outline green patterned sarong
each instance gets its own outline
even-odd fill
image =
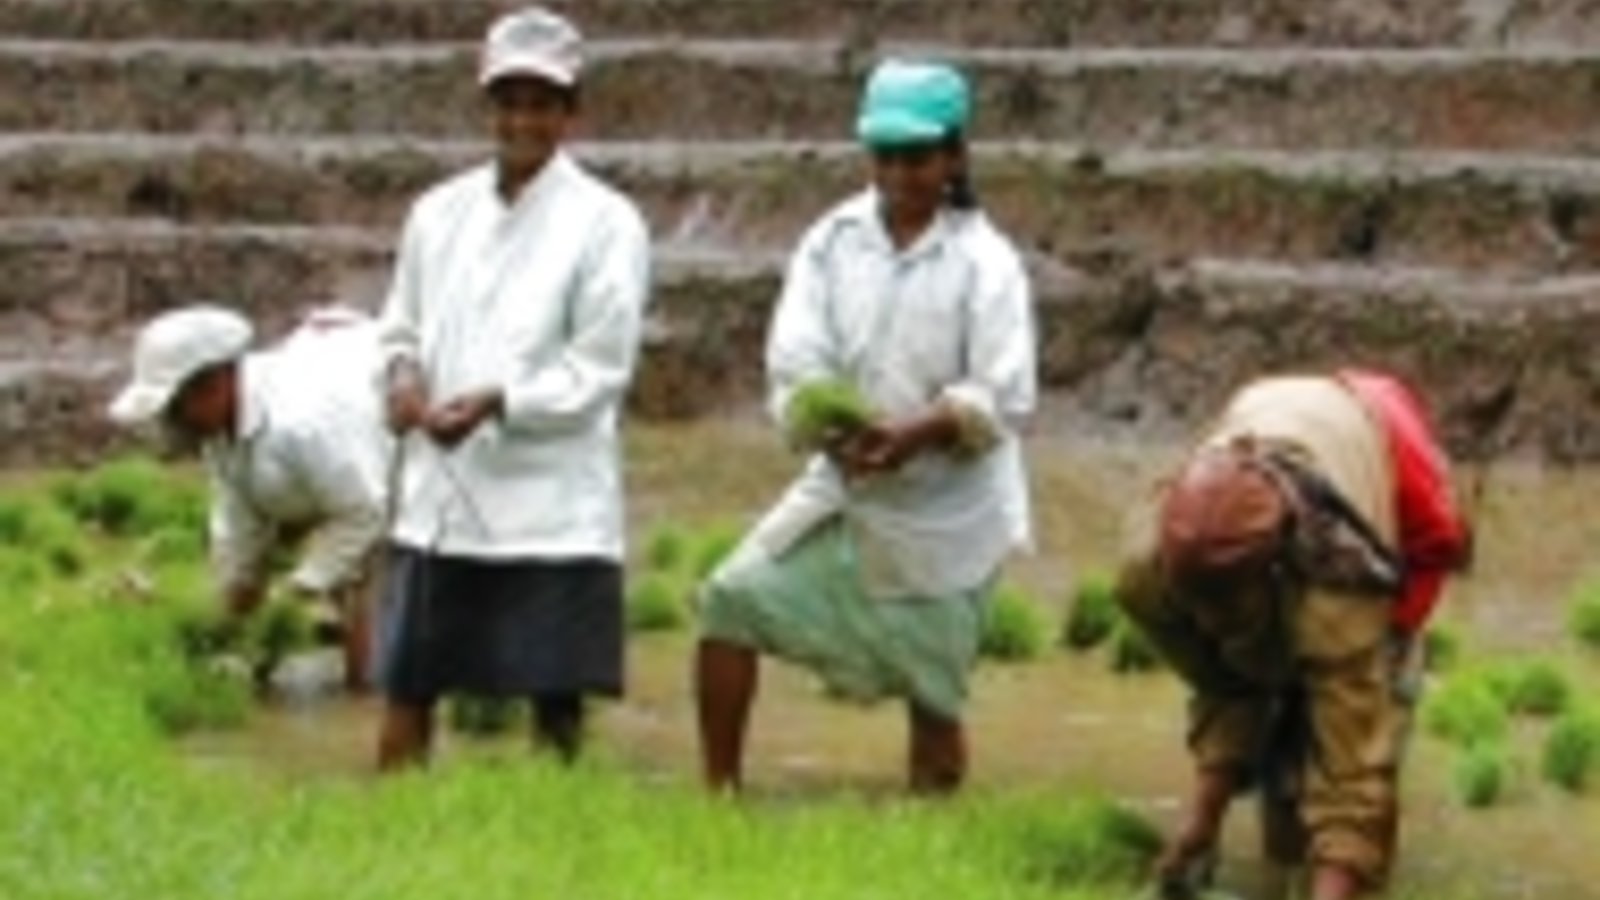
[[[870,598],[861,590],[855,547],[844,521],[837,517],[818,526],[776,559],[756,541],[746,539],[700,589],[702,636],[752,648],[806,666],[818,674],[833,692],[854,700],[869,701],[891,696],[908,698],[928,712],[952,720],[958,719],[966,697],[968,674],[976,658],[985,606],[993,578],[978,588],[946,597]]]

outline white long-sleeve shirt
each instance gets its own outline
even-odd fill
[[[308,533],[307,545],[290,579],[299,589],[322,593],[359,578],[364,557],[381,537],[386,509],[386,476],[393,444],[383,424],[376,325],[370,320],[331,327],[305,326],[277,347],[248,355],[241,360],[238,429],[234,439],[208,443],[204,453],[212,484],[211,555],[216,577],[225,588],[263,585],[271,551],[284,533]]]
[[[584,171],[563,153],[555,154],[509,205],[499,196],[493,164],[469,170],[432,189],[415,204],[406,224],[382,323],[386,358],[409,357],[421,365],[431,403],[442,403],[471,391],[498,386],[504,393],[503,417],[485,422],[452,451],[415,431],[403,438],[403,471],[393,536],[403,544],[446,554],[491,559],[600,557],[619,560],[623,553],[623,513],[617,428],[617,410],[632,376],[649,285],[649,235],[632,202]]]
[[[896,251],[881,219],[877,193],[870,190],[839,205],[808,231],[790,263],[767,347],[771,413],[783,421],[796,390],[810,382],[833,378],[854,382],[878,418],[902,419],[922,414],[936,402],[949,406],[961,424],[961,447],[954,452],[922,454],[897,472],[849,486],[828,459],[817,454],[755,533],[777,555],[822,520],[842,512],[856,537],[866,589],[875,596],[916,595],[938,596],[979,586],[991,577],[1008,551],[1032,546],[1031,515],[1017,433],[1034,409],[1036,394],[1036,343],[1030,284],[1015,250],[981,213],[944,212],[911,247]]]

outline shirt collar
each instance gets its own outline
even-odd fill
[[[497,163],[489,165],[489,191],[507,214],[514,214],[534,205],[554,191],[560,183],[566,179],[569,170],[574,164],[564,150],[558,147],[537,173],[524,184],[516,196],[508,204],[499,195]]]
[[[880,210],[881,198],[876,188],[868,188],[858,202],[847,208],[846,215],[866,226],[887,254],[902,260],[909,260],[939,255],[953,235],[955,213],[948,208],[940,209],[927,229],[908,247],[902,250],[896,249],[884,223]]]
[[[245,355],[239,364],[239,387],[236,440],[241,443],[251,440],[268,428],[268,417],[265,399],[267,375],[266,368],[268,361],[258,354]]]

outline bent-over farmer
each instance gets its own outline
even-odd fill
[[[1195,781],[1185,820],[1157,862],[1156,873],[1171,894],[1202,880],[1215,857],[1222,819],[1236,791],[1259,787],[1266,855],[1281,866],[1308,865],[1313,900],[1341,900],[1380,888],[1394,863],[1399,819],[1398,776],[1418,683],[1422,624],[1432,609],[1446,573],[1466,564],[1470,549],[1469,532],[1451,497],[1446,461],[1418,399],[1395,377],[1368,370],[1327,375],[1269,377],[1243,386],[1157,494],[1121,574],[1118,599],[1192,690],[1188,741]]]

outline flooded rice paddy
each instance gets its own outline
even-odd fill
[[[1053,785],[1112,794],[1171,825],[1188,777],[1182,746],[1183,692],[1169,674],[1116,675],[1099,655],[1082,657],[1055,650],[1039,661],[1018,665],[985,664],[975,679],[969,715],[973,751],[971,791]],[[1479,565],[1472,577],[1453,586],[1442,615],[1462,635],[1467,659],[1541,656],[1569,667],[1584,701],[1599,700],[1600,665],[1564,635],[1565,602],[1578,586],[1600,576],[1600,469],[1559,470],[1520,460],[1457,473],[1475,508],[1480,537]],[[1419,733],[1406,773],[1399,889],[1448,896],[1576,900],[1600,897],[1600,795],[1570,796],[1538,777],[1539,723],[1518,721],[1510,788],[1497,805],[1470,811],[1452,796],[1450,747]],[[748,771],[753,795],[792,802],[843,792],[887,793],[898,789],[903,771],[905,716],[895,704],[863,708],[833,702],[803,671],[767,662],[751,731]],[[1113,565],[1123,509],[1172,450],[1040,435],[1031,446],[1040,545],[1037,553],[1013,567],[1010,575],[1059,623],[1075,577]],[[629,443],[630,502],[637,548],[654,528],[746,523],[769,503],[797,464],[754,422],[635,428]],[[368,777],[377,711],[376,701],[289,690],[277,697],[241,732],[190,738],[184,750],[200,766],[241,767],[287,781]],[[592,749],[650,781],[690,781],[698,771],[689,680],[692,633],[635,635],[630,642],[628,697],[599,707]],[[1248,896],[1261,896],[1268,879],[1254,863],[1255,836],[1249,803],[1240,803],[1231,819],[1223,881]],[[514,756],[527,752],[520,740],[485,741],[450,735],[441,743],[439,761],[485,753]]]

